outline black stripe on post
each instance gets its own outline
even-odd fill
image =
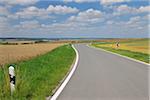
[[[13,76],[9,74],[10,78],[10,83],[14,84],[15,86],[15,76]]]

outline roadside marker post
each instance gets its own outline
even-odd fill
[[[16,82],[15,77],[15,71],[13,66],[11,65],[10,64],[9,71],[10,83],[10,87],[11,93],[12,95],[15,90],[15,80]]]

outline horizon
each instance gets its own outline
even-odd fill
[[[17,38],[73,38],[149,38],[149,14],[150,8],[148,0],[110,0],[112,1],[104,0],[55,0],[57,1],[52,0],[48,0],[44,1],[40,0],[20,0],[22,1],[16,0],[11,1],[9,0],[2,0],[0,3],[0,36],[3,38],[10,38],[8,37]]]

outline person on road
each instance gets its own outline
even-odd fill
[[[117,42],[116,45],[117,49],[120,45],[119,42]]]

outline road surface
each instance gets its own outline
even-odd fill
[[[58,100],[149,100],[148,95],[148,65],[146,65],[133,61],[127,59],[107,52],[101,50],[97,50],[89,47],[84,44],[79,44],[74,46],[76,47],[76,48],[79,52],[79,61],[78,66],[73,76],[60,95],[59,94]]]

